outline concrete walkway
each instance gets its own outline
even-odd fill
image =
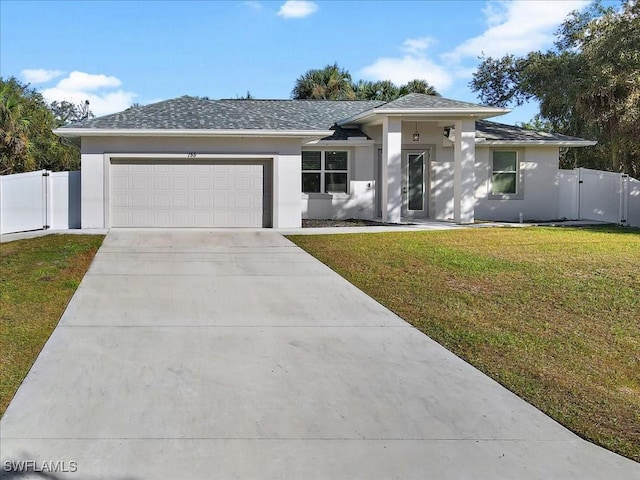
[[[44,461],[75,472],[22,476],[18,478],[121,479],[429,479],[640,479],[640,465],[581,440],[574,435],[426,337],[274,231],[111,230],[57,327],[0,423],[2,471],[7,461],[30,460],[42,471]]]

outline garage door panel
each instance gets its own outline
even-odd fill
[[[229,201],[230,199],[228,195],[214,194],[212,197],[213,203],[213,207],[218,209],[223,208],[227,208],[231,206]]]
[[[208,194],[198,194],[194,195],[194,207],[197,208],[204,208],[209,209],[212,205],[212,199],[210,195]]]
[[[205,175],[209,174],[211,171],[211,165],[207,164],[192,164],[191,167],[193,172],[198,174]]]
[[[128,166],[127,170],[131,173],[141,173],[146,174],[148,170],[145,167],[145,165],[137,165],[133,164],[133,165]]]
[[[196,177],[194,180],[194,189],[197,190],[203,190],[207,191],[211,189],[211,179],[207,177]]]
[[[266,161],[207,161],[203,163],[179,164],[164,159],[154,160],[119,160],[112,162],[111,175],[111,224],[117,227],[251,227],[269,226],[271,222],[271,170]]]
[[[211,180],[213,180],[213,190],[216,191],[225,190],[229,190],[229,179],[225,177],[215,177]]]
[[[167,175],[166,177],[154,176],[152,179],[153,189],[156,190],[169,190],[170,188],[170,179]]]
[[[149,178],[145,176],[140,176],[136,175],[131,177],[131,190],[136,191],[145,191],[149,189]]]
[[[174,177],[172,180],[172,188],[174,191],[177,190],[182,190],[186,191],[189,190],[189,178],[185,177]]]
[[[228,211],[215,211],[213,214],[213,227],[221,227],[232,226],[230,220],[229,216]]]
[[[177,164],[171,164],[170,167],[170,171],[175,174],[187,173],[188,172],[192,169],[192,165],[186,164],[181,164],[175,163]]]
[[[149,207],[149,200],[148,202],[149,197],[146,195],[132,194],[128,200],[128,206],[133,207],[138,207],[142,208]]]
[[[168,196],[166,195],[154,195],[150,198],[152,198],[152,202],[150,206],[154,208],[164,208],[166,209],[170,207],[170,200]]]

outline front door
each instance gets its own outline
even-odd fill
[[[402,216],[409,218],[423,218],[428,216],[428,172],[429,150],[422,151],[409,151],[404,153],[403,157]]]

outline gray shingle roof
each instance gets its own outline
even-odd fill
[[[410,110],[439,109],[465,109],[483,107],[483,105],[449,99],[439,96],[430,95],[415,93],[411,93],[406,95],[378,107],[379,110],[395,109]]]
[[[280,131],[335,130],[334,134],[324,139],[328,140],[345,140],[351,137],[367,137],[360,129],[337,127],[335,123],[366,112],[371,113],[388,109],[412,110],[445,109],[471,109],[483,106],[452,100],[437,96],[418,94],[409,94],[391,102],[375,101],[286,100],[248,100],[238,99],[214,100],[185,96],[140,107],[134,107],[118,113],[85,120],[60,129],[67,129],[146,130],[267,130]],[[575,142],[583,139],[563,135],[532,131],[517,127],[479,119],[476,123],[476,137],[490,141],[525,142]]]
[[[106,129],[193,129],[300,130],[328,130],[337,120],[366,111],[383,103],[378,101],[337,101],[315,100],[211,100],[184,96],[178,98],[140,107],[131,108],[119,113],[86,120],[69,126],[69,128]]]
[[[350,138],[364,138],[371,141],[371,138],[359,128],[348,128],[337,126],[331,128],[335,132],[330,136],[325,137],[321,140],[347,140]]]
[[[559,134],[534,131],[511,125],[503,124],[491,121],[480,120],[476,122],[476,138],[483,138],[489,141],[501,141],[524,142],[530,141],[537,142],[581,142],[585,139]]]

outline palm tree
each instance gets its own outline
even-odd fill
[[[376,100],[388,101],[387,102],[395,99],[401,96],[400,90],[392,81],[388,80],[381,81],[375,82],[373,86],[376,92]]]
[[[360,81],[352,87],[358,100],[375,100],[390,101],[400,97],[400,89],[392,82],[388,80],[374,82],[363,80]]]
[[[328,65],[322,69],[311,69],[297,79],[292,94],[292,98],[298,99],[350,100],[356,98],[352,85],[350,73],[346,70],[341,69],[335,62],[333,65]]]
[[[430,85],[426,80],[419,79],[415,79],[410,81],[406,84],[400,87],[400,96],[405,95],[409,93],[419,93],[429,95],[437,96],[441,96],[434,87]]]
[[[353,84],[352,88],[355,94],[355,98],[358,100],[373,100],[377,99],[376,95],[377,93],[374,86],[374,82],[363,80],[359,80],[358,82]]]
[[[22,163],[18,160],[27,160],[29,143],[28,138],[28,131],[30,126],[30,122],[27,116],[26,107],[22,99],[22,88],[15,78],[10,78],[7,82],[0,78],[0,173],[12,173],[15,169],[15,163]]]

